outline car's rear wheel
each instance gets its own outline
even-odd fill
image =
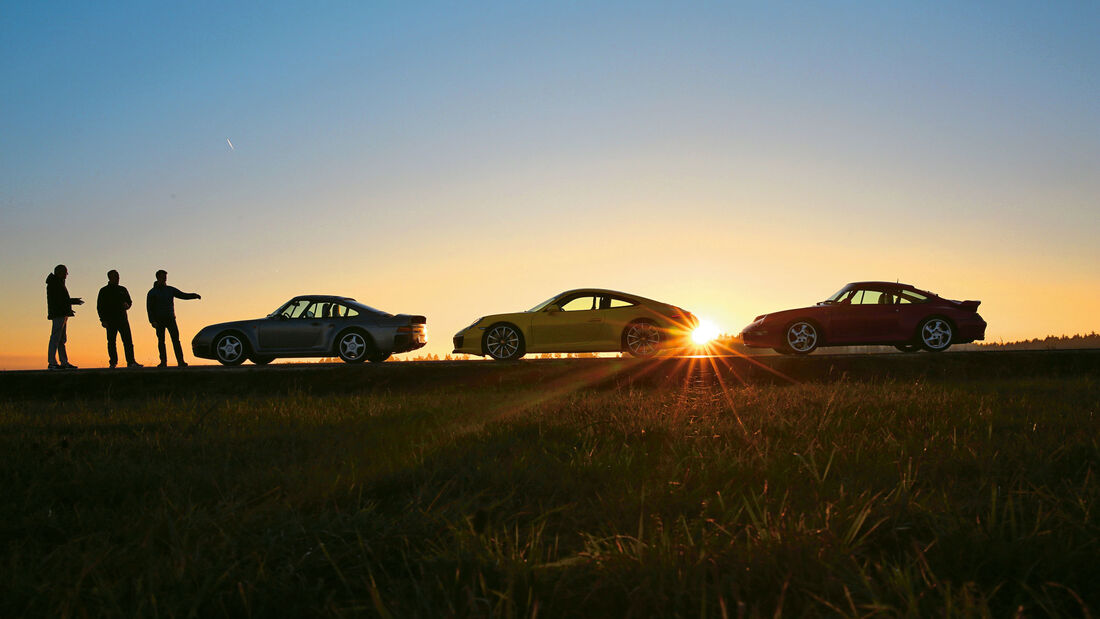
[[[662,338],[661,330],[650,321],[639,320],[629,324],[623,333],[623,349],[636,358],[649,358],[654,356],[660,349]]]
[[[233,333],[226,333],[218,336],[215,341],[214,350],[217,360],[222,364],[228,366],[236,366],[242,364],[246,358],[247,354],[246,346],[243,340],[237,335]]]
[[[367,360],[373,363],[378,363],[386,361],[390,357],[392,353],[384,353],[377,351],[372,351],[366,355]]]
[[[347,363],[360,363],[366,360],[373,348],[373,343],[362,332],[356,331],[350,331],[341,335],[337,341],[336,352],[340,359]]]
[[[518,329],[511,324],[495,324],[487,331],[484,341],[484,347],[487,354],[495,360],[513,360],[521,358],[525,353],[525,345],[522,334]]]
[[[250,358],[251,362],[255,365],[266,365],[272,362],[275,357],[269,356],[265,356],[255,355]]]
[[[787,350],[795,354],[804,355],[811,353],[817,348],[819,341],[819,335],[818,328],[812,323],[808,321],[797,321],[788,326],[785,333],[785,343]]]
[[[919,335],[921,343],[921,347],[931,352],[940,352],[948,349],[952,343],[953,339],[953,328],[950,322],[943,318],[939,317],[932,317],[923,321],[919,328]]]
[[[921,348],[921,346],[917,344],[899,344],[894,346],[896,349],[904,353],[913,353],[918,352]]]

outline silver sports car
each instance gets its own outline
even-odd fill
[[[214,359],[225,365],[240,365],[246,358],[258,365],[266,364],[279,357],[324,357],[335,355],[349,363],[385,361],[391,354],[406,352],[420,348],[426,344],[425,316],[403,314],[393,315],[367,306],[347,297],[320,295],[296,296],[265,318],[215,324],[204,328],[192,340],[193,353],[196,357]]]

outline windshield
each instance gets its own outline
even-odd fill
[[[527,311],[528,313],[539,312],[558,298],[558,295],[554,295],[556,296],[550,298],[543,302],[528,310]]]
[[[829,304],[834,304],[839,302],[849,291],[850,290],[848,286],[845,286],[825,300],[824,303]]]

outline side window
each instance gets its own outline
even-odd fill
[[[301,317],[307,308],[311,305],[311,301],[307,299],[301,299],[290,304],[282,311],[282,315],[292,318],[297,318]]]
[[[854,290],[848,290],[837,296],[835,302],[838,304],[847,304],[858,303],[855,299],[856,295],[862,291]]]
[[[299,318],[306,319],[315,318],[319,316],[320,310],[320,304],[316,303],[311,303],[296,317]]]
[[[883,293],[875,290],[861,290],[856,292],[856,294],[852,302],[854,304],[868,305],[879,304]]]
[[[352,308],[342,304],[333,304],[337,309],[337,316],[346,318],[358,316],[359,312]]]
[[[577,311],[592,310],[597,308],[597,297],[589,295],[587,296],[583,296],[575,297],[561,305],[561,309],[564,311]]]
[[[601,298],[601,302],[600,309],[610,309],[633,306],[635,303],[619,298],[607,296]]]
[[[910,291],[898,291],[898,303],[903,304],[914,304],[923,303],[928,301],[928,297],[918,293]]]

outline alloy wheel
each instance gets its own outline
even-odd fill
[[[643,322],[638,322],[630,325],[625,336],[626,345],[628,352],[637,357],[649,357],[654,355],[658,351],[661,340],[661,334],[659,329],[651,323]]]
[[[511,359],[518,356],[520,348],[520,335],[514,328],[507,325],[497,325],[488,332],[485,342],[487,352],[494,358],[504,360]]]
[[[349,333],[340,340],[339,349],[341,358],[347,361],[356,361],[363,357],[367,347],[366,342],[362,335],[358,333]]]
[[[818,334],[814,325],[805,321],[801,321],[792,325],[787,329],[786,338],[787,345],[791,351],[800,354],[807,354],[813,351],[817,347],[818,339]]]
[[[946,349],[951,343],[953,332],[951,326],[946,320],[938,318],[933,318],[924,322],[921,328],[921,339],[923,344],[926,349],[934,351]]]
[[[216,354],[219,362],[229,365],[238,363],[243,360],[244,349],[243,344],[239,338],[233,335],[225,335],[218,339],[216,347]]]

